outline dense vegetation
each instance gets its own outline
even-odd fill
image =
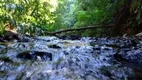
[[[122,35],[126,33],[129,34],[133,34],[137,33],[141,31],[140,25],[142,24],[142,1],[140,0],[1,0],[0,3],[0,33],[4,35],[5,34],[5,30],[15,30],[19,33],[25,34],[26,33],[32,35],[45,35],[44,31],[49,32],[53,32],[62,29],[77,28],[90,26],[114,24],[115,25],[111,27],[113,28],[98,28],[84,31],[76,32],[76,34],[84,36],[103,36],[109,35],[107,36],[112,36],[112,34],[118,35]]]

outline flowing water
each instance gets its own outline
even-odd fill
[[[39,37],[29,42],[15,42],[1,43],[0,46],[0,80],[141,80],[142,78],[142,44],[138,42],[134,41],[130,39],[108,38],[99,38],[83,37],[77,40],[65,39],[60,39],[56,37],[49,37],[45,36],[47,37]]]

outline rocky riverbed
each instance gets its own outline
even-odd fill
[[[117,38],[104,38],[88,37],[66,36],[61,37],[47,36],[40,36],[35,38],[31,38],[27,36],[25,37],[24,37],[12,40],[13,41],[4,40],[4,38],[1,38],[0,47],[0,80],[141,80],[142,78],[142,42],[141,44],[142,39],[141,37],[137,37]]]

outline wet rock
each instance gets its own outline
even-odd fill
[[[28,42],[33,40],[34,39],[30,38],[30,36],[24,34],[24,35],[16,33],[9,31],[8,30],[4,36],[0,36],[0,42],[6,42],[10,41],[15,42]]]
[[[5,56],[1,56],[3,57],[0,57],[0,61],[1,60],[5,62],[14,62],[12,60]]]
[[[51,62],[52,58],[52,54],[47,52],[33,51],[24,51],[26,52],[19,53],[17,56],[17,58],[27,59],[32,60],[50,60]]]
[[[10,31],[7,31],[5,37],[4,35],[4,40],[6,40],[10,41],[15,40],[13,39],[19,40],[18,34],[14,33]]]
[[[19,39],[18,38],[18,42],[30,42],[34,40],[28,36],[30,35],[18,35]]]
[[[123,58],[121,54],[117,53],[112,56],[118,61],[127,61],[127,60]]]
[[[55,44],[51,45],[53,44],[47,46],[50,48],[60,49],[61,47]]]
[[[59,39],[68,40],[80,40],[81,37],[77,35],[72,35],[70,36],[58,36]]]

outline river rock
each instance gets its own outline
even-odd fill
[[[51,62],[52,58],[52,54],[47,52],[33,51],[25,51],[23,52],[18,54],[17,57],[18,58],[26,59],[33,60],[48,60],[48,58]]]

